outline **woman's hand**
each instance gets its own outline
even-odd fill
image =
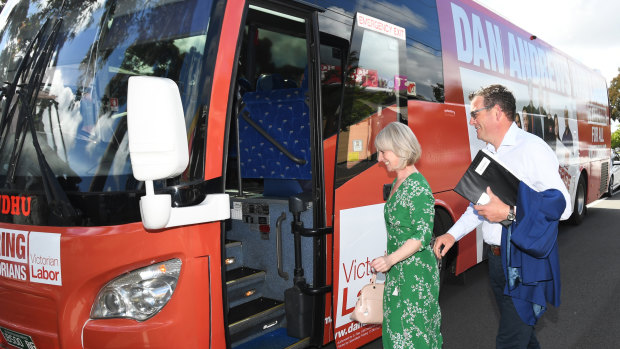
[[[377,272],[381,272],[385,273],[392,267],[394,263],[391,260],[390,256],[381,256],[383,257],[378,257],[371,261],[370,266]]]
[[[390,254],[385,256],[375,258],[370,264],[371,267],[375,269],[376,272],[381,272],[385,273],[395,264],[411,256],[417,252],[421,248],[422,244],[420,240],[412,239],[407,239],[397,250]]]

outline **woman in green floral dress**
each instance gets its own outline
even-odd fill
[[[373,260],[370,265],[378,272],[386,273],[384,293],[384,317],[382,339],[384,348],[442,348],[442,337],[440,332],[441,314],[438,303],[439,279],[437,264],[430,245],[433,230],[434,214],[434,199],[429,185],[425,178],[419,173],[414,165],[421,155],[421,148],[415,136],[409,127],[401,123],[394,122],[386,126],[376,137],[375,144],[378,151],[378,161],[384,163],[388,171],[397,173],[390,196],[385,205],[384,214],[387,231],[387,254]]]

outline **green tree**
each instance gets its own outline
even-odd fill
[[[620,121],[620,68],[618,68],[618,72],[619,72],[618,76],[614,77],[611,81],[610,85],[608,89],[608,93],[610,106],[610,115],[613,120]]]
[[[618,128],[611,136],[611,148],[613,149],[620,148],[620,128]]]

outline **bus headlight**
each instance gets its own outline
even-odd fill
[[[120,276],[109,282],[100,290],[94,302],[90,315],[92,319],[113,318],[130,318],[140,321],[144,321],[158,313],[169,301],[175,289],[180,273],[182,263],[180,259],[173,259],[168,261],[132,271],[127,274]]]

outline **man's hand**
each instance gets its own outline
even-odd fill
[[[436,256],[436,257],[440,259],[446,255],[449,250],[455,243],[455,238],[450,234],[446,233],[436,238],[435,243],[434,242],[433,250]]]
[[[486,192],[490,199],[488,203],[484,205],[475,205],[472,207],[476,210],[478,214],[486,219],[490,222],[499,222],[503,221],[507,218],[510,208],[510,206],[501,201],[491,190],[488,186]]]

